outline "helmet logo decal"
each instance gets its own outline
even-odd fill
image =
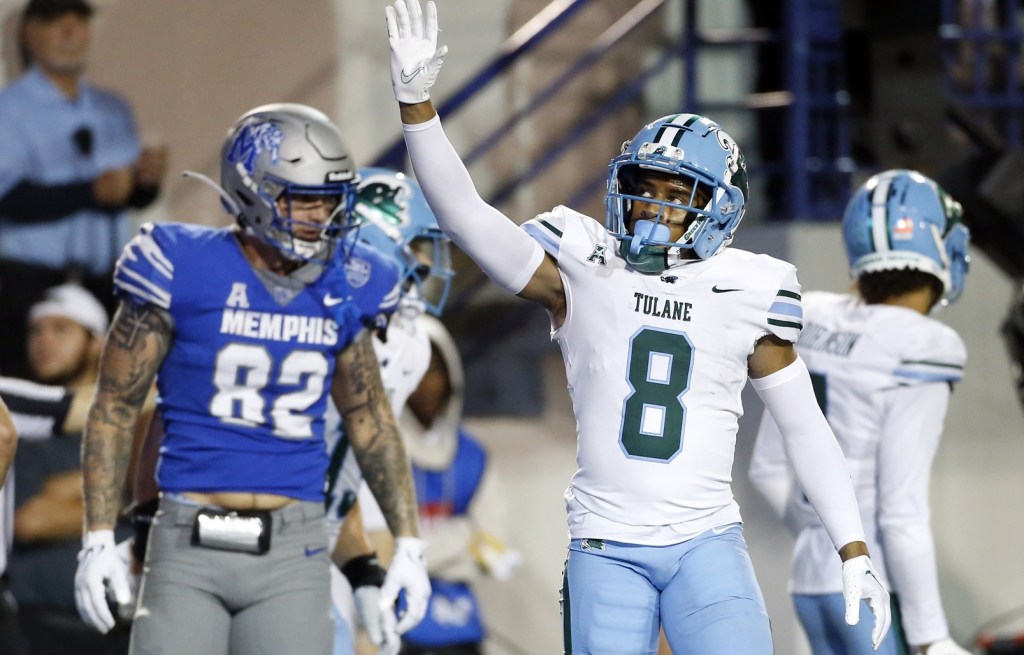
[[[895,223],[892,230],[892,237],[894,241],[901,240],[912,240],[914,237],[914,224],[912,218],[904,216],[898,219]]]
[[[357,212],[362,214],[371,210],[376,210],[378,219],[387,223],[395,225],[403,225],[409,223],[407,199],[411,196],[411,190],[400,184],[392,184],[382,181],[368,180],[359,190],[357,203]]]
[[[256,160],[265,152],[269,152],[271,163],[276,165],[279,160],[279,151],[284,134],[280,127],[274,123],[267,122],[256,124],[251,124],[243,127],[236,138],[228,155],[228,161],[233,164],[241,163],[250,174],[254,173]]]

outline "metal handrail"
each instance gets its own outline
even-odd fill
[[[472,98],[520,58],[531,51],[561,26],[579,10],[591,2],[591,0],[554,0],[525,25],[518,30],[503,43],[497,55],[449,98],[440,103],[437,109],[439,115],[447,117],[457,112]],[[405,169],[405,156],[406,150],[404,137],[399,137],[374,160],[374,166],[381,166],[401,170]]]

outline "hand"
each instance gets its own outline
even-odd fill
[[[366,585],[354,589],[353,594],[355,606],[361,623],[366,630],[370,641],[379,647],[379,655],[397,655],[401,644],[394,620],[385,623],[383,616],[384,612],[381,601],[381,587],[372,585]],[[393,617],[393,607],[390,612]]]
[[[138,186],[147,187],[158,187],[166,170],[168,151],[167,146],[150,146],[143,149],[135,165],[135,182]]]
[[[933,642],[920,648],[919,652],[928,655],[971,655],[970,651],[964,649],[955,643],[952,639],[947,637],[947,638]]]
[[[843,562],[843,592],[846,609],[845,619],[848,625],[855,625],[859,622],[861,600],[866,599],[874,616],[874,626],[871,634],[873,650],[877,650],[889,629],[891,620],[890,596],[876,573],[868,555],[859,555]]]
[[[385,630],[394,629],[398,634],[402,634],[416,626],[422,619],[426,612],[431,592],[431,588],[426,569],[426,563],[423,553],[427,544],[418,538],[408,537],[397,537],[395,541],[395,552],[382,586],[380,604]],[[399,592],[404,589],[406,609],[393,628],[391,624],[396,622],[394,608]]]
[[[135,559],[133,553],[134,539],[129,538],[117,543],[115,550],[120,563],[128,573],[130,598],[127,604],[119,606],[120,617],[129,622],[133,617],[139,590],[141,585],[141,566]]]
[[[114,627],[115,620],[108,605],[107,595],[109,590],[115,603],[119,606],[130,604],[131,594],[127,567],[117,553],[112,529],[85,532],[83,547],[78,556],[78,566],[75,577],[75,590],[76,604],[82,619],[104,634]]]
[[[93,181],[93,196],[98,205],[102,207],[123,207],[134,190],[134,173],[131,167],[106,170]]]
[[[397,0],[394,6],[385,8],[391,55],[391,73],[394,95],[400,103],[414,104],[428,100],[430,87],[434,84],[448,50],[446,46],[437,47],[438,24],[435,4],[432,0],[428,0],[424,17],[418,0]]]

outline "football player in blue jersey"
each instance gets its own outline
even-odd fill
[[[381,591],[381,611],[391,611],[400,590],[405,590],[406,608],[396,628],[406,630],[420,620],[429,592],[418,531],[416,502],[404,448],[382,384],[370,332],[398,301],[396,267],[376,251],[341,233],[355,202],[357,174],[339,131],[321,112],[301,105],[279,104],[256,108],[241,116],[228,133],[221,152],[221,199],[238,224],[222,230],[183,224],[145,225],[123,252],[114,277],[120,304],[104,348],[97,393],[87,423],[83,448],[86,518],[75,593],[82,616],[103,632],[115,624],[110,606],[125,602],[129,595],[127,573],[115,560],[113,531],[131,449],[131,430],[142,399],[155,377],[164,432],[157,471],[161,499],[148,541],[143,582],[133,624],[132,653],[330,653],[333,632],[329,612],[329,550],[324,527],[324,478],[328,462],[322,435],[328,392],[339,409],[351,446],[399,544]]]

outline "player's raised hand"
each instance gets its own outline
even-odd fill
[[[868,555],[859,555],[843,562],[843,592],[846,611],[845,618],[848,625],[855,625],[859,622],[861,599],[867,600],[874,617],[874,625],[871,633],[873,650],[877,650],[888,631],[891,623],[891,611],[889,594],[881,582]]]
[[[399,537],[395,539],[395,552],[386,574],[381,590],[381,606],[385,619],[394,617],[394,607],[400,591],[405,590],[405,611],[398,619],[395,628],[400,635],[413,628],[422,620],[426,613],[431,592],[431,585],[427,574],[424,553],[427,544],[419,538]],[[387,622],[384,629],[388,629]]]
[[[432,0],[427,1],[425,15],[421,10],[419,0],[396,0],[394,6],[385,8],[391,55],[391,76],[395,98],[401,102],[411,104],[429,100],[429,90],[436,80],[447,51],[447,46],[437,46],[438,25],[436,7]]]

